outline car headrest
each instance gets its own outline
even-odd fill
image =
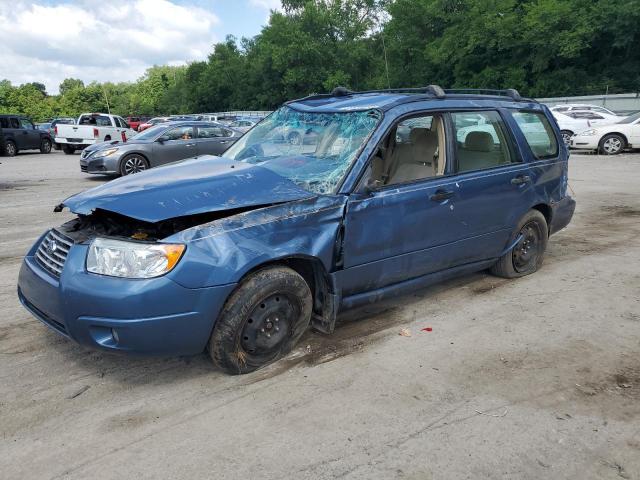
[[[468,133],[465,139],[464,145],[465,149],[473,151],[488,152],[492,150],[494,145],[493,139],[490,133],[481,131],[473,131]]]
[[[421,145],[437,143],[437,132],[435,132],[426,128],[416,127],[411,130],[409,137],[411,144],[417,145]]]

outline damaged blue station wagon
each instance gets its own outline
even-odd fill
[[[513,91],[453,91],[431,86],[419,89],[354,92],[339,87],[331,94],[315,95],[287,103],[247,133],[220,157],[204,156],[123,178],[68,198],[55,209],[69,208],[78,218],[45,233],[26,254],[19,277],[18,294],[26,309],[54,330],[82,344],[117,351],[172,355],[195,354],[208,349],[215,364],[229,373],[246,373],[273,361],[290,350],[310,324],[320,332],[332,333],[339,310],[371,302],[453,276],[489,268],[496,275],[512,278],[535,272],[541,266],[548,236],[569,224],[576,204],[567,193],[568,152],[548,108]]]

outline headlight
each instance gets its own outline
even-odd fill
[[[584,131],[578,134],[581,136],[592,136],[596,135],[596,130],[592,129],[586,131]]]
[[[100,150],[96,152],[91,156],[94,158],[100,158],[108,156],[113,154],[118,151],[118,148],[112,148],[104,150]]]
[[[89,272],[109,276],[129,278],[153,278],[164,274],[172,270],[180,259],[186,247],[182,244],[142,243],[100,238],[95,238],[89,248],[86,265]]]

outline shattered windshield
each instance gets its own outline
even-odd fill
[[[320,194],[333,193],[355,158],[360,149],[380,120],[381,114],[377,110],[340,113],[310,113],[297,111],[285,105],[258,124],[223,154],[224,158],[260,165],[292,181],[306,190]]]

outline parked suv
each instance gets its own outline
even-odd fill
[[[25,255],[18,282],[18,295],[24,306],[53,330],[80,343],[113,351],[179,355],[201,353],[207,346],[214,363],[231,374],[250,372],[289,352],[310,324],[319,332],[332,333],[338,311],[419,288],[450,277],[485,269],[509,279],[533,273],[541,267],[549,237],[570,223],[576,203],[567,193],[568,152],[548,108],[511,90],[483,94],[457,93],[434,86],[418,89],[355,93],[342,89],[289,102],[246,133],[220,157],[204,156],[121,178],[66,199],[55,210],[69,209],[79,217],[44,233]],[[278,132],[310,128],[316,132],[313,142],[287,143]]]
[[[43,153],[50,153],[52,146],[52,141],[48,132],[37,128],[32,121],[25,117],[18,115],[0,115],[0,152],[7,156],[14,156],[21,150],[39,149]]]

